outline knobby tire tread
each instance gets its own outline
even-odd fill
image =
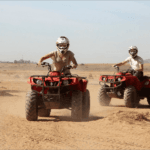
[[[72,96],[72,105],[71,116],[74,122],[75,121],[81,121],[82,119],[82,92],[78,90],[77,91],[73,91]]]
[[[101,106],[109,106],[111,99],[107,94],[106,89],[104,87],[106,86],[102,86],[99,88],[98,95],[98,100]],[[108,87],[107,84],[106,87]]]

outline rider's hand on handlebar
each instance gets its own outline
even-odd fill
[[[73,64],[72,63],[72,68],[71,69],[77,68],[77,66]]]
[[[43,62],[38,62],[37,66],[43,66],[43,67],[47,65],[49,63]]]
[[[112,67],[116,67],[116,65],[112,65]]]
[[[37,66],[41,66],[41,62],[39,62],[38,61]]]
[[[72,69],[72,67],[73,66],[69,65],[65,67],[68,69]]]

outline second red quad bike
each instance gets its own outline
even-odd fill
[[[127,72],[129,71],[119,71],[119,67],[117,67],[118,72],[114,75],[101,75],[99,79],[99,82],[101,86],[98,93],[98,98],[100,105],[104,106],[108,106],[110,104],[111,98],[125,99],[124,100],[126,108],[127,107],[138,107],[139,101],[142,99],[147,98],[147,101],[150,106],[150,77],[146,76],[139,80],[136,76],[134,76],[130,73]]]
[[[71,110],[71,116],[74,121],[80,121],[85,118],[89,118],[90,104],[90,94],[88,90],[86,89],[87,85],[87,81],[85,77],[81,77],[77,75],[66,74],[66,75],[63,73],[65,69],[71,69],[71,66],[65,66],[61,72],[55,71],[51,71],[51,65],[48,63],[44,62],[43,61],[42,66],[47,66],[49,71],[47,75],[34,75],[30,77],[29,78],[28,83],[31,84],[31,91],[28,92],[26,96],[26,110],[25,108],[26,115],[26,119],[30,121],[36,121],[38,118],[38,116],[42,117],[46,117],[50,116],[51,109],[61,109],[66,108]]]

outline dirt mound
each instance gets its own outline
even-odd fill
[[[135,124],[136,122],[149,121],[150,116],[149,112],[142,113],[131,111],[119,111],[121,110],[118,111],[113,113],[105,118],[106,119],[112,122],[125,122],[131,124]]]

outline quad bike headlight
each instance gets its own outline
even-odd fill
[[[63,80],[63,85],[68,85],[69,83],[69,81],[67,80]]]
[[[120,77],[116,80],[121,81],[122,79]]]
[[[104,77],[101,79],[104,81],[107,79]]]
[[[119,96],[121,96],[122,95],[120,91],[118,91],[117,94]]]
[[[145,85],[148,85],[149,83],[149,81],[147,81],[146,80]]]
[[[50,82],[50,85],[53,86],[53,82]]]
[[[44,85],[43,84],[42,80],[38,80],[37,79],[36,84],[40,85]]]

